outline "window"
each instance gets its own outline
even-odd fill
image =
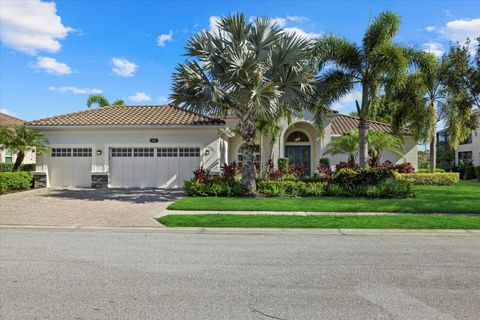
[[[130,148],[112,148],[112,157],[132,157],[132,149]]]
[[[256,165],[259,165],[261,160],[260,146],[259,145],[255,145],[254,148],[254,161]],[[243,162],[243,145],[239,148],[237,156],[237,162],[240,166]]]
[[[133,151],[133,156],[136,157],[153,157],[154,155],[154,148],[134,148]]]
[[[286,142],[294,142],[292,143],[301,142],[309,142],[309,138],[308,137],[304,132],[298,131],[294,131],[287,137]]]
[[[52,148],[52,152],[51,153],[52,157],[71,157],[72,155],[72,149],[70,148]]]
[[[92,149],[90,148],[73,148],[72,151],[72,156],[75,157],[91,157],[92,155]]]
[[[11,151],[7,150],[6,149],[5,158],[5,162],[8,163],[12,163],[13,161],[13,155]]]
[[[179,148],[179,157],[199,157],[200,155],[200,148]]]
[[[177,157],[178,155],[178,148],[157,148],[157,156],[160,157]]]
[[[471,133],[467,139],[466,139],[461,143],[460,144],[462,145],[467,144],[471,144],[472,142],[472,137]]]
[[[458,159],[459,163],[471,163],[472,161],[472,152],[470,151],[466,151],[468,152],[459,152],[458,155]]]

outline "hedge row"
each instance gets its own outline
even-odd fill
[[[0,172],[11,172],[13,167],[14,163],[0,163]],[[17,171],[35,171],[36,169],[36,164],[21,164],[19,170]]]
[[[460,179],[460,174],[455,172],[446,172],[444,173],[410,173],[406,174],[398,173],[395,174],[396,179],[400,181],[405,181],[410,183],[414,185],[453,185],[458,183]]]
[[[16,190],[26,190],[31,188],[33,181],[33,172],[25,171],[20,172],[0,172],[0,194]]]

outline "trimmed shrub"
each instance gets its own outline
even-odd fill
[[[202,182],[194,179],[184,182],[184,191],[190,196],[224,196],[228,197],[235,196],[241,194],[242,190],[240,183],[235,181],[225,181],[215,180],[206,182]]]
[[[278,158],[277,162],[277,166],[279,170],[286,172],[288,169],[288,158]]]
[[[445,169],[440,168],[436,168],[435,173],[444,173],[446,172]],[[420,169],[416,172],[419,173],[430,173],[429,169]]]
[[[33,172],[25,171],[20,172],[0,172],[0,194],[16,190],[26,190],[31,188],[33,180]]]
[[[475,167],[471,164],[467,165],[466,165],[464,171],[463,179],[467,180],[471,180],[476,178],[476,176]]]
[[[351,190],[356,186],[363,186],[376,185],[382,181],[386,180],[393,177],[393,171],[385,168],[365,168],[357,169],[345,168],[339,170],[334,173],[332,178],[332,182],[340,185],[346,190]]]
[[[453,185],[458,183],[460,178],[459,173],[451,172],[447,172],[445,173],[410,173],[406,174],[400,173],[395,173],[396,180],[401,181],[405,181],[410,183],[414,185]]]
[[[286,196],[290,197],[305,196],[321,196],[323,193],[325,184],[320,182],[316,182],[306,183],[302,181],[262,181],[258,183],[258,192],[264,194],[269,197],[282,197]]]
[[[326,168],[330,169],[331,167],[329,158],[324,157],[319,159],[319,167],[322,168]]]
[[[21,164],[18,171],[35,171],[36,169],[36,164]],[[14,163],[0,163],[0,172],[11,172],[13,167]]]
[[[480,179],[480,166],[476,166],[475,168],[475,172],[478,179]]]

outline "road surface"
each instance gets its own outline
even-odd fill
[[[24,229],[12,230],[0,229],[0,316],[3,320],[20,319],[299,319],[477,319],[480,314],[480,236],[414,235],[298,235],[170,234],[154,232],[30,230]]]

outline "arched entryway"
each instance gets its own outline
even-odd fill
[[[304,165],[307,170],[306,174],[311,176],[311,165],[312,153],[311,142],[309,136],[303,131],[296,129],[286,135],[285,144],[285,157],[289,159],[289,164],[298,165]]]

